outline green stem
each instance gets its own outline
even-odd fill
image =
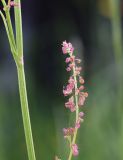
[[[17,57],[16,61],[18,74],[19,90],[20,94],[21,106],[23,122],[25,135],[27,148],[29,160],[36,160],[34,147],[32,133],[30,119],[29,111],[28,106],[27,95],[26,86],[25,77],[23,61],[23,41],[22,24],[21,7],[21,1],[19,0],[15,0],[13,1],[19,5],[18,7],[14,7],[15,19],[16,38],[17,52]]]
[[[21,8],[21,1],[19,0],[15,0],[13,1],[19,5],[19,7],[14,7],[15,18],[15,22],[16,34],[16,39],[17,51],[18,55],[23,56],[23,36],[22,27],[22,23]]]
[[[25,76],[24,69],[23,65],[19,65],[21,66],[17,66],[18,79],[19,87],[20,98],[21,104],[22,115],[24,128],[25,135],[27,148],[29,160],[36,160],[34,148],[32,133],[30,119],[29,111],[28,106],[27,94],[26,87]]]
[[[22,114],[24,129],[26,141],[27,148],[29,160],[36,160],[34,148],[32,133],[30,119],[29,111],[28,106],[27,94],[26,87],[25,77],[23,61],[23,49],[22,24],[21,9],[20,4],[20,0],[14,0],[14,2],[19,4],[19,6],[18,7],[14,7],[15,13],[15,23],[16,39],[16,43],[15,41],[14,32],[13,34],[13,29],[11,21],[10,12],[10,6],[7,5],[5,1],[6,0],[1,0],[3,5],[6,16],[6,20],[2,12],[0,10],[0,14],[3,20],[5,26],[9,41],[11,50],[13,55],[13,57],[16,63],[18,76],[19,89],[21,105]]]

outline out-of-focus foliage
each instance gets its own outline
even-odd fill
[[[80,153],[78,160],[123,160],[123,154],[122,150],[123,146],[123,118],[122,114],[123,110],[122,105],[123,107],[123,78],[122,33],[122,1],[116,0],[99,0],[95,1],[83,0],[73,0],[51,1],[37,0],[36,2],[27,0],[28,1],[22,1],[23,25],[24,41],[25,68],[30,111],[34,141],[36,152],[37,160],[47,160],[54,159],[55,155],[57,155],[63,159],[61,160],[66,160],[67,152],[67,145],[64,141],[62,132],[62,128],[67,126],[70,118],[69,113],[64,106],[65,99],[62,94],[63,85],[68,76],[65,70],[65,66],[64,57],[61,52],[61,44],[63,40],[71,41],[76,48],[78,57],[82,57],[83,75],[85,79],[87,91],[89,92],[89,96],[87,100],[86,105],[83,109],[85,112],[85,120],[81,127],[78,140]],[[0,160],[27,160],[27,154],[25,142],[18,90],[17,78],[15,66],[11,56],[4,27],[0,19],[0,104]]]

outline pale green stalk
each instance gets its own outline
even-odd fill
[[[21,103],[21,107],[23,120],[24,128],[25,135],[27,148],[29,160],[36,160],[34,148],[32,133],[31,128],[30,118],[28,106],[27,94],[26,87],[25,77],[24,68],[23,64],[20,63],[20,66],[18,63],[17,66],[18,77],[19,87],[20,97]]]
[[[0,14],[3,20],[6,30],[10,46],[12,54],[16,64],[17,68],[18,77],[19,89],[21,105],[22,114],[24,129],[25,136],[28,155],[29,160],[36,160],[34,148],[32,133],[30,119],[28,104],[27,96],[26,85],[24,69],[23,51],[23,44],[22,27],[22,21],[21,12],[21,8],[20,6],[16,7],[14,7],[15,15],[15,25],[16,37],[16,41],[13,33],[13,29],[11,21],[10,12],[10,7],[6,4],[5,0],[1,0],[4,8],[5,14],[5,16],[0,10]],[[20,0],[15,0],[14,2],[18,4],[20,4]],[[8,4],[10,2],[9,0]]]
[[[16,40],[17,52],[18,58],[16,62],[17,66],[18,78],[19,86],[20,98],[21,102],[21,106],[23,121],[25,135],[27,148],[29,160],[36,160],[34,148],[32,133],[30,119],[28,103],[27,96],[26,86],[25,77],[23,61],[23,43],[22,28],[21,7],[14,7],[15,15],[15,22],[16,36]],[[20,0],[15,0],[15,4],[16,3],[20,5],[22,5],[21,4]]]

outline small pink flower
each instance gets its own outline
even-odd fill
[[[85,105],[84,104],[85,100],[85,96],[81,95],[79,97],[79,101],[78,102],[79,106]]]
[[[79,75],[81,70],[83,69],[80,67],[76,67],[75,69],[76,75]]]
[[[70,109],[71,112],[74,112],[75,111],[75,107],[73,95],[70,99],[69,97],[69,101],[65,103],[65,107]]]
[[[84,86],[82,84],[79,88],[79,92],[80,91],[84,89]]]
[[[68,67],[66,69],[68,72],[72,70],[70,69],[72,68]]]
[[[62,50],[64,55],[65,54],[69,53],[73,54],[74,49],[71,43],[67,43],[65,40],[62,44],[63,45]]]
[[[88,93],[86,92],[80,92],[79,95],[79,103],[78,101],[79,106],[80,106],[84,105],[85,99],[86,98],[88,97]]]
[[[80,119],[81,118],[84,116],[84,112],[80,112],[79,115]]]
[[[74,63],[70,63],[69,66],[72,70],[73,68],[74,66],[75,68],[75,64]]]
[[[75,144],[73,144],[72,147],[72,152],[74,156],[78,156],[79,152],[78,150],[78,146]]]
[[[66,89],[63,89],[63,92],[64,96],[67,96],[71,94],[73,89],[75,85],[74,81],[71,81],[66,87]]]
[[[79,129],[80,127],[80,122],[78,122],[75,124],[75,128]]]
[[[84,121],[85,120],[79,117],[76,123],[75,124],[75,128],[78,129],[80,128],[80,123]]]
[[[65,61],[67,63],[71,62],[71,58],[69,57],[67,57]]]
[[[64,97],[65,96],[67,96],[71,94],[72,92],[72,90],[65,89],[67,90],[63,90]]]
[[[70,83],[75,83],[75,81],[71,75],[68,81]]]
[[[75,56],[69,56],[71,57],[67,57],[65,61],[66,63],[73,62],[74,62],[75,58]]]
[[[75,130],[76,129],[71,127],[69,128],[63,128],[64,137],[68,136],[73,135],[73,134]]]
[[[86,98],[88,97],[88,93],[86,92],[83,93]]]
[[[84,84],[84,79],[80,76],[79,75],[79,80],[80,84]]]

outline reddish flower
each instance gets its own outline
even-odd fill
[[[79,96],[79,101],[78,102],[79,106],[80,106],[84,105],[85,97],[82,95]]]
[[[83,69],[81,67],[77,67],[75,68],[76,74],[77,75],[79,75],[81,70]]]
[[[67,63],[71,62],[71,58],[69,57],[67,57],[65,61]]]
[[[68,81],[70,83],[75,83],[75,81],[71,75]]]
[[[84,89],[84,86],[82,84],[79,88],[79,92],[80,91]]]
[[[62,48],[63,54],[67,54],[68,53],[73,54],[74,49],[71,43],[67,43],[65,40],[62,45],[64,46]]]
[[[80,76],[79,75],[79,80],[80,84],[84,84],[84,79]]]
[[[80,59],[76,59],[74,55],[73,54],[74,49],[71,43],[67,43],[65,40],[62,45],[62,48],[63,54],[67,54],[68,56],[65,61],[67,64],[67,71],[70,71],[71,75],[68,81],[68,82],[67,86],[63,89],[63,92],[64,96],[68,96],[68,95],[72,94],[72,97],[69,98],[68,102],[65,103],[65,107],[70,109],[71,113],[72,112],[76,111],[76,120],[74,123],[74,128],[65,128],[63,129],[64,137],[66,138],[70,138],[69,136],[71,136],[71,141],[69,139],[70,145],[72,152],[73,156],[78,156],[79,152],[78,150],[78,146],[76,144],[72,144],[71,146],[71,142],[73,143],[75,143],[76,139],[75,137],[77,133],[77,131],[80,127],[82,121],[83,123],[84,119],[83,118],[84,114],[83,112],[79,112],[79,107],[83,105],[84,105],[85,100],[88,95],[89,94],[85,92],[81,92],[84,90],[84,80],[80,75],[80,73],[82,69],[79,65],[79,64],[81,61]]]
[[[80,119],[81,118],[84,116],[84,112],[80,112],[79,115]]]
[[[66,69],[68,72],[72,70],[70,69],[72,68],[68,67]]]
[[[69,97],[69,101],[65,103],[65,107],[70,109],[71,112],[74,112],[75,111],[75,107],[73,95],[70,99]]]
[[[69,128],[63,128],[64,137],[68,136],[73,135],[73,134],[75,130],[76,129],[71,127]]]
[[[78,146],[75,144],[73,144],[72,147],[72,152],[74,156],[78,156],[79,152],[78,150]]]
[[[63,89],[63,92],[64,96],[67,96],[71,94],[75,84],[73,83],[75,82],[70,82],[66,87],[66,89]]]
[[[84,105],[85,99],[86,98],[88,97],[88,93],[86,92],[80,92],[79,97],[78,105],[80,106]]]

